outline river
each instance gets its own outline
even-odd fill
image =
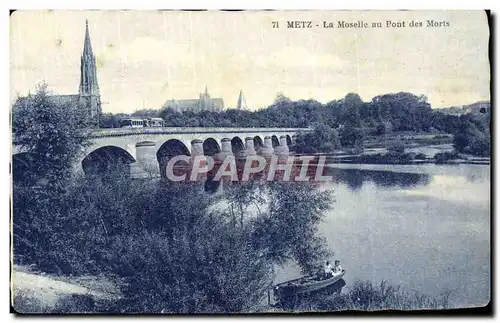
[[[324,184],[325,188],[333,189],[336,201],[331,211],[327,213],[320,227],[329,245],[346,270],[346,290],[356,279],[369,280],[376,284],[386,280],[394,285],[400,285],[406,290],[437,297],[442,293],[449,293],[451,307],[469,307],[486,305],[490,299],[490,170],[488,165],[378,165],[333,164],[328,173],[334,177],[333,183]],[[277,282],[294,278],[300,275],[298,267],[289,265],[279,270]]]

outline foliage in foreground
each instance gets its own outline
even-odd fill
[[[250,217],[247,208],[252,199],[238,199],[242,193],[217,197],[203,194],[203,185],[154,182],[139,182],[116,178],[108,183],[93,179],[80,180],[58,196],[46,195],[41,189],[17,187],[14,192],[14,261],[20,264],[35,264],[39,270],[60,275],[106,275],[117,277],[122,283],[123,298],[106,308],[108,312],[173,312],[177,313],[250,311],[266,295],[266,291],[273,278],[275,266],[294,259],[307,271],[315,267],[327,253],[323,240],[317,237],[316,225],[330,204],[330,192],[317,192],[310,184],[274,183],[258,185],[259,193],[273,197],[261,206],[261,212]],[[242,187],[232,187],[232,192],[242,190]],[[246,195],[250,194],[258,188],[252,188]]]
[[[85,136],[87,129],[91,124],[86,117],[84,109],[79,102],[57,102],[51,97],[46,85],[42,84],[35,95],[20,98],[13,104],[12,119],[13,142],[26,151],[14,156],[13,171],[14,180],[23,181],[32,185],[45,185],[46,189],[60,189],[64,184],[65,179],[69,178],[73,163],[79,151],[89,143]]]
[[[394,286],[383,280],[379,285],[375,285],[371,282],[358,280],[350,287],[349,291],[339,294],[326,294],[322,293],[299,300],[285,308],[281,307],[252,306],[245,309],[244,312],[317,312],[360,311],[410,310],[429,309],[436,310],[449,308],[449,293],[444,293],[437,297],[433,297],[414,292],[409,292],[398,286]],[[129,300],[117,300],[96,301],[87,295],[68,295],[61,297],[52,307],[44,304],[39,300],[22,293],[17,293],[14,298],[14,308],[22,313],[105,313],[123,311],[123,306],[127,304]],[[215,307],[205,307],[200,312],[212,313],[216,312],[225,313],[223,309]],[[168,307],[154,312],[167,314],[176,312],[169,312]],[[145,300],[141,300],[155,303],[155,295]],[[175,301],[187,301],[183,298]]]
[[[328,312],[349,310],[366,311],[393,310],[441,309],[449,308],[448,294],[446,292],[438,297],[427,296],[416,292],[409,292],[398,286],[391,285],[386,281],[382,281],[378,286],[369,281],[358,281],[353,283],[348,292],[337,295],[334,294],[325,296],[320,294],[305,299],[296,304],[292,311],[324,311]]]

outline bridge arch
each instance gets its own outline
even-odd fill
[[[233,137],[231,141],[231,145],[233,154],[240,154],[244,151],[245,147],[243,142],[241,138],[236,136],[237,137]]]
[[[257,135],[258,136],[255,136],[253,140],[254,140],[254,146],[255,150],[257,150],[263,147],[264,145],[263,141],[261,137]]]
[[[170,159],[175,156],[182,155],[189,156],[191,155],[187,147],[181,140],[175,139],[170,139],[161,145],[156,154],[160,170],[161,177],[166,177],[166,167]]]
[[[272,141],[273,148],[278,146],[280,145],[279,138],[275,135],[274,135],[271,137]]]
[[[130,173],[130,165],[136,161],[134,157],[126,150],[120,147],[114,146],[104,146],[91,151],[82,161],[82,166],[83,170],[86,175],[101,175],[113,172],[119,172]]]
[[[205,139],[203,143],[203,151],[204,155],[209,156],[213,156],[221,152],[221,149],[217,141],[213,138],[209,137],[210,138]]]

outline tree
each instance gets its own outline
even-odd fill
[[[131,115],[132,117],[143,118],[158,117],[159,113],[159,111],[155,109],[142,109],[140,110],[134,111]]]
[[[109,113],[102,113],[100,119],[100,128],[119,128],[120,126],[120,121],[122,118],[126,118],[130,116],[129,115],[122,113],[115,114]]]
[[[47,85],[41,84],[35,95],[17,99],[13,106],[12,127],[14,144],[19,146],[26,151],[25,159],[29,169],[29,176],[24,177],[39,184],[44,183],[51,187],[60,187],[62,181],[69,179],[73,162],[83,147],[88,144],[87,133],[90,129],[90,121],[85,112],[84,107],[77,102],[58,102],[56,98],[50,96],[47,89]],[[16,177],[13,181],[16,185]]]
[[[342,106],[343,114],[343,118],[346,125],[350,127],[361,127],[361,119],[360,110],[363,104],[363,102],[358,94],[354,93],[348,93],[343,100]]]
[[[363,144],[364,136],[363,131],[359,128],[355,128],[346,126],[341,129],[339,133],[340,135],[340,142],[342,146],[342,147],[351,148],[362,148]]]
[[[281,92],[278,92],[276,96],[273,105],[280,106],[278,105],[286,104],[291,102],[291,100]]]
[[[490,142],[489,119],[483,119],[467,115],[461,117],[461,125],[460,130],[455,133],[453,140],[454,147],[458,152],[471,154],[479,156],[490,156]]]
[[[392,123],[395,131],[428,131],[431,125],[431,115],[432,111],[429,103],[427,103],[427,99],[424,95],[417,96],[411,93],[402,92],[394,94],[386,94],[374,97],[371,102],[371,105],[381,119]]]
[[[340,148],[341,146],[339,138],[337,131],[322,123],[318,123],[315,127],[313,132],[307,133],[302,133],[298,135],[296,143],[295,149],[297,153],[331,153],[335,150]]]
[[[178,313],[251,311],[260,304],[275,274],[274,267],[290,261],[296,261],[306,273],[315,272],[328,255],[327,245],[316,228],[333,201],[330,191],[319,191],[318,186],[310,183],[247,182],[228,185],[226,194],[219,196],[199,194],[199,183],[166,183],[150,181],[133,181],[117,178],[111,181],[99,181],[84,179],[74,183],[61,198],[49,205],[33,204],[34,198],[29,196],[15,205],[14,230],[15,263],[34,264],[44,272],[69,275],[87,274],[114,277],[121,283],[122,298],[103,311],[157,313],[161,311]],[[25,214],[30,214],[29,222]]]

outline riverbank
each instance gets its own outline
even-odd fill
[[[98,303],[115,301],[121,298],[120,291],[116,284],[105,277],[89,276],[74,277],[51,275],[41,272],[35,271],[26,266],[13,265],[11,280],[13,304],[14,309],[20,313],[93,313]]]
[[[453,156],[439,155],[433,158],[427,158],[414,153],[400,154],[392,154],[388,153],[388,154],[357,155],[335,156],[327,156],[327,163],[334,164],[338,163],[347,164],[376,164],[399,165],[437,164],[442,164],[455,165],[459,164],[482,165],[490,165],[490,158],[486,157],[462,156],[455,157]]]
[[[437,296],[432,296],[426,295],[416,292],[410,292],[398,285],[393,285],[386,281],[382,281],[378,284],[370,281],[366,281],[356,280],[348,291],[340,294],[334,294],[323,292],[318,293],[296,300],[293,304],[289,304],[285,308],[268,306],[265,311],[278,313],[283,312],[317,312],[356,311],[408,310],[427,309],[437,310],[449,308],[449,293],[443,293]]]
[[[440,144],[438,145],[416,146],[409,148],[405,148],[398,151],[389,150],[384,147],[370,148],[366,148],[361,151],[338,150],[330,154],[320,154],[326,156],[328,163],[363,164],[377,164],[400,165],[431,164],[447,164],[454,165],[459,164],[486,165],[490,165],[490,157],[482,157],[471,155],[457,153],[451,144]]]
[[[102,303],[114,304],[122,297],[117,285],[102,277],[91,276],[81,277],[68,277],[49,275],[39,272],[35,273],[27,267],[15,265],[12,272],[13,302],[14,309],[20,313],[91,313],[102,312],[103,308]],[[368,281],[356,280],[348,292],[335,294],[327,293],[318,293],[301,299],[294,304],[288,304],[288,308],[267,305],[263,306],[255,306],[253,313],[280,313],[318,311],[330,312],[334,311],[355,310],[373,311],[391,309],[396,310],[427,309],[443,309],[448,308],[448,294],[443,294],[435,297],[408,292],[399,286],[394,286],[383,280],[379,285]]]

